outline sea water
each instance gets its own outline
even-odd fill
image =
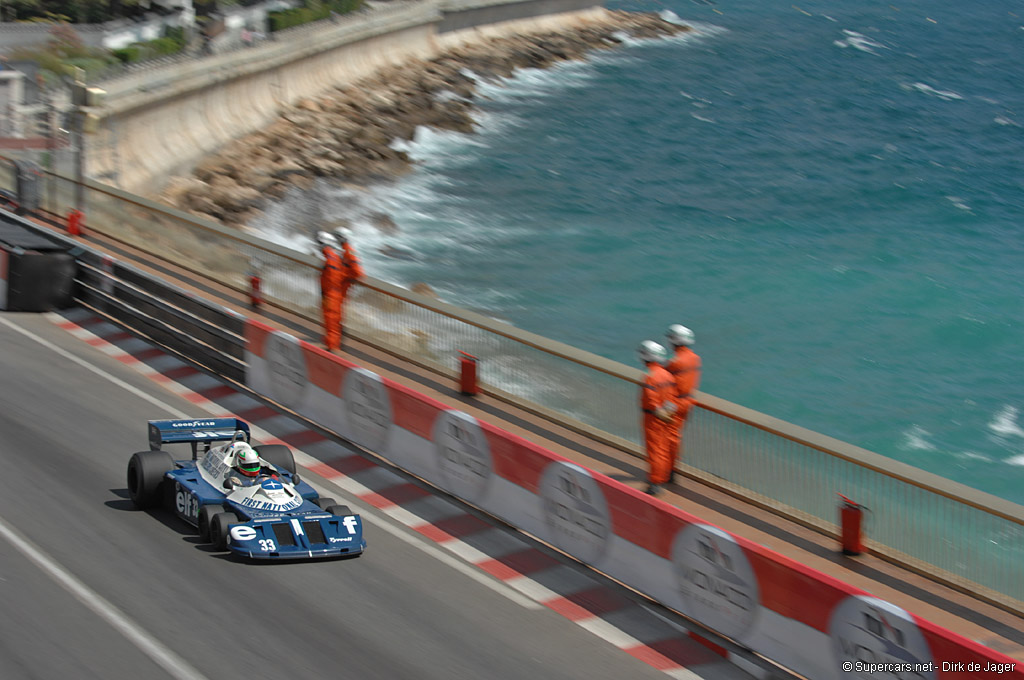
[[[370,274],[402,284],[426,281],[446,300],[633,366],[637,343],[646,338],[661,340],[669,323],[692,327],[704,364],[703,391],[1024,504],[1024,285],[1024,6],[1012,1],[903,0],[777,3],[764,0],[635,1],[613,7],[664,13],[698,29],[688,36],[629,43],[622,48],[547,70],[528,70],[503,83],[481,84],[475,135],[421,131],[408,147],[417,169],[397,183],[369,192],[333,191],[327,213],[386,212],[396,221],[399,233],[386,235],[355,218],[355,240]],[[383,256],[382,245],[400,249],[411,259]]]

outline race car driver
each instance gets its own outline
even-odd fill
[[[232,459],[232,466],[225,481],[232,486],[250,486],[255,483],[262,477],[268,476],[277,479],[278,475],[272,467],[262,465],[262,460],[252,446],[244,442],[234,442],[230,448]]]

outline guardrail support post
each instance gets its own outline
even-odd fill
[[[841,494],[838,494],[842,500],[840,508],[840,518],[842,551],[844,555],[853,556],[860,555],[864,550],[862,534],[863,514],[863,507]]]
[[[81,236],[81,226],[84,216],[81,210],[74,208],[69,211],[67,219],[67,231],[70,236]]]
[[[250,306],[254,309],[260,308],[263,303],[262,283],[260,271],[261,267],[260,261],[254,258],[250,263],[250,268],[248,273]]]
[[[478,393],[477,376],[477,357],[460,350],[459,352],[460,374],[460,391],[463,395],[474,396]]]

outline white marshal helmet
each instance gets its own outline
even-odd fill
[[[347,243],[351,240],[352,234],[351,230],[344,227],[340,227],[334,230],[334,236],[339,244],[343,244]]]
[[[248,444],[244,442],[236,442],[231,445],[231,452],[233,457],[232,464],[239,472],[246,476],[255,477],[259,475],[261,463],[258,453]]]
[[[668,356],[666,349],[658,343],[651,340],[645,340],[640,345],[637,350],[640,360],[644,363],[652,362],[663,363],[667,360]]]
[[[691,329],[679,324],[673,324],[667,329],[666,336],[670,344],[674,346],[692,346],[695,341],[695,336]]]
[[[321,248],[328,246],[333,247],[337,247],[338,243],[334,235],[326,231],[318,231],[316,234],[314,239],[318,247]]]

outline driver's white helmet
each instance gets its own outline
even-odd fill
[[[660,363],[664,363],[668,357],[666,349],[662,345],[650,340],[645,340],[640,345],[637,350],[640,360],[644,363],[655,362]]]
[[[674,324],[668,327],[666,335],[669,342],[674,346],[692,346],[696,340],[692,330],[680,324]]]
[[[242,442],[236,442],[231,445],[231,452],[233,457],[232,465],[242,474],[250,477],[255,477],[259,475],[260,467],[260,459],[258,453],[249,444]]]

